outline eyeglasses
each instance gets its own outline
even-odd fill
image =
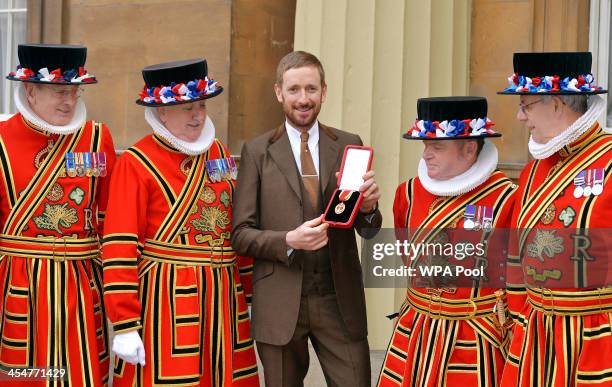
[[[540,99],[533,102],[526,104],[519,104],[519,108],[520,110],[523,114],[527,114],[529,110],[528,111],[528,107],[535,104],[543,101],[543,99]]]

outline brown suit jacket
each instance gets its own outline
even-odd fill
[[[255,340],[274,345],[285,345],[290,341],[296,326],[301,297],[302,277],[301,263],[295,257],[295,252],[287,256],[288,247],[285,240],[286,233],[306,221],[303,216],[301,187],[296,164],[284,124],[248,142],[243,146],[237,185],[233,200],[233,221],[232,244],[238,254],[254,257],[252,316],[252,334]],[[366,216],[361,213],[357,216],[353,228],[345,229],[330,228],[328,232],[330,255],[334,284],[341,314],[350,335],[354,340],[365,339],[367,335],[367,324],[361,266],[359,260],[354,229],[363,237],[371,237],[376,234],[382,222],[382,217],[378,209],[372,216]],[[327,204],[336,187],[335,172],[339,170],[345,145],[362,145],[359,136],[325,126],[320,124],[319,148],[320,180],[323,197],[323,203]]]

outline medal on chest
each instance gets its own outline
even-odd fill
[[[67,152],[65,155],[65,172],[67,176],[72,178],[85,176],[90,177],[105,177],[107,173],[106,159],[105,152]]]
[[[488,232],[492,230],[493,216],[493,208],[489,206],[484,206],[483,209],[483,215],[482,226],[484,230]]]
[[[599,196],[602,192],[603,194],[604,172],[604,168],[597,168],[596,170],[595,168],[593,175],[594,175],[593,180],[592,194],[596,196]]]
[[[586,173],[585,171],[581,171],[574,179],[574,197],[577,198],[583,197],[582,196],[584,192],[585,178]]]
[[[475,226],[476,209],[475,205],[469,204],[471,205],[466,206],[466,209],[464,215],[464,229],[469,230],[473,230]]]
[[[95,155],[96,155],[99,172],[101,177],[103,177],[107,176],[107,169],[105,152],[96,152]]]
[[[583,192],[583,196],[586,197],[590,196],[592,193],[592,179],[593,177],[592,170],[587,170],[586,177],[586,185],[584,188]]]
[[[229,157],[228,159],[227,157],[229,169],[230,171],[231,179],[236,180],[237,178],[238,173],[238,169],[235,163],[235,161],[233,157]]]
[[[583,197],[588,197],[592,195],[597,196],[601,195],[603,193],[604,185],[604,168],[596,168],[582,171],[575,176],[574,181],[574,192],[573,194],[576,199]]]
[[[85,170],[84,157],[83,152],[76,152],[75,155],[76,173],[78,177],[82,177],[85,176]]]
[[[206,160],[205,163],[208,175],[211,182],[216,183],[223,181],[235,180],[237,178],[238,170],[235,161],[233,157],[226,158],[222,158],[218,159]]]
[[[89,177],[93,176],[92,161],[92,154],[89,152],[84,152],[83,155],[83,162],[84,166],[85,176]]]
[[[465,230],[473,230],[475,231],[483,229],[486,231],[491,231],[493,223],[493,207],[489,206],[483,206],[471,204],[466,206],[464,214],[464,221],[463,225]]]

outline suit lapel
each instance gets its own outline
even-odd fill
[[[298,178],[298,170],[295,164],[295,160],[284,124],[282,124],[280,128],[276,130],[279,135],[274,135],[275,139],[273,143],[268,146],[268,152],[286,179],[292,189],[301,201],[302,198],[301,187]],[[282,134],[278,133],[282,129]]]
[[[338,143],[329,137],[325,130],[319,130],[319,173],[320,185],[323,196],[325,199],[327,197],[326,193],[330,181],[336,182],[335,175],[337,162],[340,157]],[[318,126],[322,127],[323,126],[320,122]]]

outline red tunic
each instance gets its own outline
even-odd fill
[[[109,130],[102,124],[88,122],[76,134],[63,136],[45,133],[26,122],[19,113],[0,124],[0,153],[2,169],[0,173],[0,223],[3,229],[0,238],[0,297],[2,301],[0,328],[2,339],[0,346],[0,364],[4,367],[62,367],[67,369],[67,379],[72,386],[99,386],[108,383],[109,352],[107,347],[106,320],[102,300],[102,268],[99,260],[98,235],[101,229],[108,195],[109,176],[115,160],[115,153]],[[65,152],[106,152],[107,177],[68,177],[65,172]],[[30,380],[23,385],[37,385]],[[38,184],[29,185],[34,179]]]
[[[253,343],[250,337],[247,299],[251,293],[250,278],[253,261],[249,258],[237,257],[230,245],[234,180],[213,183],[208,177],[204,160],[230,157],[225,147],[217,139],[203,156],[191,157],[177,151],[156,135],[148,135],[120,156],[112,180],[103,251],[104,267],[105,301],[115,333],[138,329],[145,347],[146,367],[133,366],[116,357],[114,386],[134,385],[148,386],[160,384],[190,386],[258,386],[258,379]]]
[[[503,293],[494,294],[501,289],[483,288],[425,288],[413,283],[402,306],[387,352],[379,380],[378,386],[447,386],[466,385],[495,386],[501,374],[505,351],[505,333],[493,310],[498,298],[503,301]],[[411,243],[433,241],[445,232],[441,229],[463,228],[466,205],[486,206],[493,209],[493,230],[508,227],[513,206],[515,186],[502,172],[495,171],[488,180],[470,192],[453,197],[438,197],[425,190],[418,177],[403,183],[397,188],[394,203],[394,221],[396,230],[407,228]],[[472,268],[479,265],[472,256],[460,261],[450,257],[449,263]],[[430,264],[432,256],[420,255],[414,263]],[[469,231],[478,242],[483,236],[483,231]],[[423,231],[437,230],[436,236],[421,236]]]
[[[612,216],[612,189],[610,181],[612,165],[612,136],[603,132],[596,124],[577,140],[546,159],[531,161],[521,174],[513,220],[518,230],[510,249],[510,282],[516,287],[526,284],[529,290],[515,293],[511,298],[510,306],[516,319],[512,341],[502,381],[503,386],[612,386],[612,288],[596,288],[605,282],[610,283],[609,255],[609,240],[604,233],[609,232]],[[582,171],[588,172],[604,168],[604,189],[600,195],[574,197],[574,178]]]

